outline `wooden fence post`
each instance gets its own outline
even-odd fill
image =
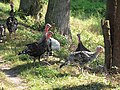
[[[105,65],[108,71],[111,69],[112,63],[112,49],[111,40],[110,27],[109,20],[101,20],[101,25],[103,33],[104,40],[105,52]]]

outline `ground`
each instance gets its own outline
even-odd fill
[[[13,86],[15,90],[25,90],[27,87],[27,83],[22,79],[18,76],[17,77],[17,72],[13,70],[11,70],[11,63],[9,62],[5,63],[5,61],[0,58],[0,71],[4,72],[4,73],[8,80]],[[2,84],[2,80],[0,83]],[[2,88],[1,86],[0,89]]]

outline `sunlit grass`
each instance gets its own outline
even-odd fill
[[[14,90],[14,86],[5,75],[5,74],[0,71],[0,90],[6,90],[13,89]]]

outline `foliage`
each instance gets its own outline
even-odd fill
[[[54,36],[53,37],[59,41],[61,45],[61,46],[65,46],[67,43],[67,38],[66,40],[65,36],[62,35],[57,32],[56,32]]]
[[[96,0],[95,1],[85,0],[71,0],[71,15],[75,17],[82,18],[87,18],[91,16],[104,16],[105,14],[105,2],[96,1]]]

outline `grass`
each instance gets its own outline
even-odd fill
[[[0,71],[0,90],[4,90],[13,89],[14,85],[9,81],[9,78],[8,80],[4,73]]]
[[[68,55],[71,51],[70,52],[69,47],[71,43],[66,44],[66,42],[65,37],[58,35],[53,37],[58,38],[61,43],[62,46],[60,51],[53,53],[58,57],[50,57],[48,61],[51,65],[50,66],[43,62],[41,62],[40,66],[37,60],[36,61],[36,66],[34,69],[33,66],[32,60],[29,56],[25,55],[18,56],[17,53],[25,48],[25,44],[33,42],[37,40],[42,36],[42,32],[35,31],[30,29],[23,26],[19,25],[17,32],[17,35],[15,40],[10,40],[8,36],[8,31],[7,34],[7,40],[5,44],[0,43],[0,54],[6,62],[11,62],[11,70],[16,71],[17,71],[17,75],[24,79],[25,79],[26,82],[29,88],[27,90],[77,90],[120,90],[120,87],[118,81],[113,80],[115,79],[110,79],[105,77],[104,73],[99,73],[97,74],[86,71],[85,70],[84,75],[75,67],[71,66],[67,66],[59,70],[59,66],[62,62]],[[89,18],[79,19],[79,15],[78,18],[76,13],[76,16],[72,15],[71,15],[70,19],[70,23],[73,40],[72,44],[76,47],[77,45],[77,38],[76,34],[81,32],[81,38],[84,45],[92,51],[94,51],[96,46],[100,45],[104,46],[102,33],[100,25],[100,19],[103,17],[98,16],[98,17],[90,15]],[[9,5],[0,2],[0,8],[4,8],[3,9],[0,13],[1,17],[0,16],[1,23],[4,23],[7,17],[8,17]],[[16,16],[19,22],[25,23],[29,25],[34,27],[36,23],[34,19],[30,16],[25,16],[26,20],[24,20],[20,18],[18,13],[16,12]],[[104,62],[104,54],[102,54],[98,57],[99,63],[99,64],[103,64]],[[13,87],[12,86],[11,84],[6,85],[6,82],[2,82],[4,86],[3,87],[8,90],[9,86]],[[4,77],[4,81],[6,81],[6,79],[5,75],[1,72],[0,73],[0,77]],[[91,64],[92,67],[96,67],[96,63],[94,60]],[[18,8],[19,4],[19,3],[17,2],[15,6],[16,11]],[[79,2],[83,2],[85,0],[83,0]],[[41,59],[44,60],[44,59],[45,58]],[[74,1],[76,0],[71,0]],[[118,77],[117,80],[119,79]]]

